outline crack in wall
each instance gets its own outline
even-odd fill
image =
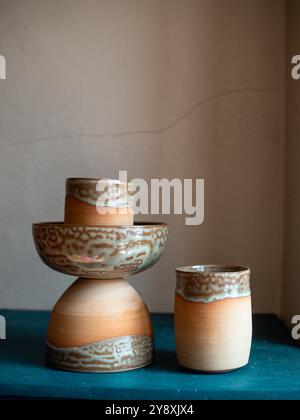
[[[135,130],[116,133],[83,134],[83,133],[68,135],[62,135],[43,137],[36,138],[28,141],[18,142],[0,146],[0,150],[8,149],[13,147],[17,147],[22,145],[27,146],[45,142],[66,139],[77,139],[84,138],[89,139],[112,138],[116,139],[124,137],[140,135],[157,135],[165,133],[178,125],[194,114],[201,106],[213,101],[232,95],[242,93],[264,93],[280,91],[285,91],[286,87],[274,87],[272,88],[243,88],[230,90],[210,96],[199,101],[188,110],[170,123],[160,128],[149,130]]]

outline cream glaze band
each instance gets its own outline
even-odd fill
[[[109,338],[98,342],[83,346],[66,348],[58,348],[53,346],[47,341],[47,361],[50,366],[64,370],[84,372],[119,372],[125,370],[129,370],[143,367],[151,363],[153,359],[154,347],[153,337],[147,336],[125,336],[119,337]]]
[[[213,302],[230,298],[232,299],[250,296],[251,294],[250,283],[250,269],[245,267],[207,265],[205,266],[196,266],[184,267],[176,269],[177,280],[176,293],[185,299],[192,302],[212,303]]]
[[[127,207],[132,208],[134,204],[133,200],[133,196],[135,192],[135,184],[128,182],[121,182],[117,180],[103,179],[97,179],[71,178],[66,180],[66,195],[77,199],[87,204],[94,206],[120,208],[125,208]],[[100,181],[102,189],[98,190],[98,185]]]

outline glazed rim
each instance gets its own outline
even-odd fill
[[[226,265],[216,265],[210,264],[212,265],[200,265],[188,266],[176,268],[177,273],[203,274],[204,275],[212,273],[215,274],[236,273],[241,272],[250,271],[249,267],[242,266]]]
[[[100,181],[104,182],[108,184],[124,185],[128,185],[135,186],[134,182],[127,181],[129,182],[125,182],[118,180],[107,178],[84,178],[76,177],[74,178],[68,178],[66,181],[66,183],[73,182],[88,183],[93,182],[97,183]]]
[[[41,223],[35,223],[34,222],[33,227],[57,227],[76,228],[85,228],[90,229],[88,228],[97,229],[110,229],[108,228],[120,229],[127,228],[125,229],[132,228],[142,228],[155,227],[159,228],[160,227],[164,227],[168,228],[168,225],[165,223],[142,222],[135,222],[134,225],[90,225],[70,224],[66,224],[63,222],[43,222]]]

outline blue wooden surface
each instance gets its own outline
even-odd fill
[[[49,317],[48,312],[34,312],[0,311],[7,318],[7,341],[0,341],[0,397],[51,398],[123,399],[282,399],[300,399],[300,348],[294,345],[287,332],[274,315],[254,316],[254,337],[251,360],[249,366],[235,372],[216,375],[207,375],[190,372],[179,367],[176,361],[173,328],[173,317],[169,315],[153,315],[157,352],[156,361],[149,367],[131,372],[114,374],[80,374],[56,371],[45,366],[44,353],[44,338]]]

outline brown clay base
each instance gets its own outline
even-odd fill
[[[252,331],[252,321],[251,300],[251,296],[232,299],[225,299],[210,303],[191,302],[176,293],[175,302],[175,328],[177,357],[180,365],[196,371],[203,372],[217,373],[236,370],[248,365],[251,347]]]
[[[47,361],[50,366],[59,369],[77,372],[118,372],[141,368],[152,362],[154,350],[152,328],[148,309],[136,291],[124,280],[96,280],[80,278],[67,290],[58,302],[53,310],[49,326],[47,344]]]

